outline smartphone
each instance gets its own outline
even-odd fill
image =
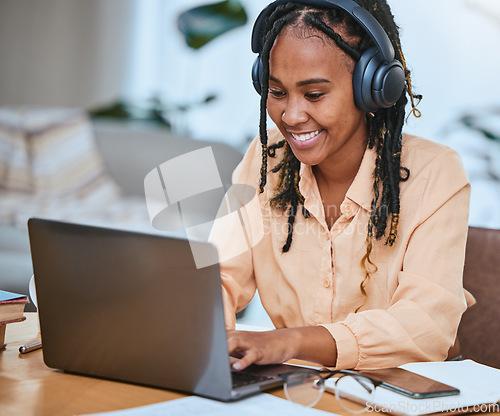
[[[386,369],[360,371],[357,373],[382,382],[379,386],[414,399],[423,399],[456,395],[461,392],[456,388],[440,382],[400,368],[390,368]]]

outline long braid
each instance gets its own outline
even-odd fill
[[[396,240],[400,208],[399,183],[408,179],[410,174],[409,170],[401,165],[402,129],[405,118],[405,106],[407,102],[407,97],[403,94],[395,105],[385,110],[378,111],[375,117],[377,123],[381,123],[378,129],[385,145],[377,147],[377,160],[381,157],[384,161],[384,168],[382,192],[382,196],[377,209],[373,210],[378,195],[376,193],[372,204],[372,211],[368,226],[367,241],[367,251],[361,262],[365,272],[365,277],[359,286],[365,299],[366,297],[365,287],[370,276],[378,270],[370,258],[372,247],[371,238],[379,239],[385,235],[388,219],[390,213],[390,225],[389,234],[386,240],[387,245],[392,246]],[[391,40],[395,51],[395,56],[403,65],[406,81],[406,92],[411,100],[412,108],[411,112],[419,118],[420,114],[416,107],[423,96],[414,94],[412,89],[410,72],[407,67],[401,48],[398,28],[388,5],[382,1],[357,0],[358,4],[368,9],[381,24]],[[369,147],[373,148],[375,144],[375,137],[370,137]],[[375,227],[375,235],[372,234]],[[374,187],[379,185],[374,183]]]
[[[293,19],[293,15],[287,14],[294,8],[296,8],[296,4],[289,3],[277,7],[270,16],[268,22],[274,22],[264,38],[261,54],[262,63],[268,63],[263,65],[263,71],[261,91],[260,110],[259,132],[262,149],[262,162],[260,174],[260,179],[259,192],[262,193],[267,182],[267,163],[268,151],[267,144],[268,140],[267,131],[267,112],[266,114],[269,85],[269,63],[270,52],[276,38],[286,24]]]
[[[282,160],[271,170],[274,173],[280,172],[280,174],[276,188],[274,197],[270,201],[271,207],[284,210],[288,205],[287,236],[287,240],[282,248],[282,252],[288,252],[292,243],[293,227],[299,204],[303,207],[302,213],[305,218],[309,217],[309,213],[303,206],[304,198],[300,192],[298,185],[300,180],[300,163],[291,150],[290,146],[285,141],[278,143],[280,146],[282,142],[285,149],[285,153]]]
[[[390,185],[391,199],[391,205],[390,209],[391,215],[391,224],[387,241],[388,246],[392,246],[397,236],[397,227],[399,220],[400,204],[399,187],[401,180],[407,180],[409,176],[403,177],[401,175],[401,160],[402,138],[402,129],[405,114],[404,109],[407,102],[405,95],[402,95],[396,104],[395,109],[395,118],[397,121],[393,134],[394,138],[388,157],[390,172],[388,176],[388,180]]]
[[[266,32],[261,53],[261,57],[263,64],[263,73],[260,109],[260,124],[259,131],[262,148],[262,155],[261,176],[259,190],[261,194],[267,181],[267,160],[268,156],[274,157],[277,148],[285,147],[285,153],[282,160],[271,172],[275,173],[280,172],[279,178],[274,197],[269,201],[272,207],[284,209],[288,206],[288,222],[287,239],[282,249],[283,253],[289,251],[292,241],[294,223],[299,204],[303,204],[304,200],[298,188],[300,164],[287,143],[283,142],[268,148],[267,123],[267,117],[266,113],[269,84],[269,62],[270,52],[278,35],[286,25],[292,23],[299,17],[299,13],[293,14],[293,10],[299,8],[296,3],[288,3],[276,8],[270,16],[267,26],[273,25]],[[308,217],[307,210],[302,210],[303,216]]]

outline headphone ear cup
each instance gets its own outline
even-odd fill
[[[353,90],[356,105],[363,111],[368,112],[373,112],[383,108],[387,108],[394,104],[400,97],[403,91],[405,83],[405,78],[403,66],[399,61],[394,59],[390,63],[385,62],[379,50],[374,47],[369,47],[362,55],[356,64],[353,75]]]
[[[371,47],[366,50],[363,53],[355,66],[353,74],[353,90],[355,103],[359,109],[365,112],[372,112],[378,110],[379,108],[373,99],[372,94],[372,80],[378,66],[378,61],[376,58],[378,51],[376,47]]]
[[[263,68],[263,64],[260,55],[255,59],[253,66],[252,67],[252,79],[254,87],[258,94],[260,95],[262,91]]]
[[[395,103],[400,98],[405,86],[405,76],[402,64],[398,60],[393,60],[392,62],[381,65],[374,76],[372,87],[373,96],[374,100],[380,107],[385,108],[389,107]]]

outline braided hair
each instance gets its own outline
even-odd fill
[[[370,47],[371,37],[348,15],[339,9],[311,6],[290,2],[276,7],[265,23],[261,35],[261,56],[263,67],[259,131],[262,148],[262,160],[259,190],[262,194],[267,181],[268,157],[276,157],[276,150],[283,148],[283,157],[270,172],[279,174],[277,184],[270,202],[271,206],[284,211],[288,209],[288,228],[286,241],[282,248],[282,252],[288,252],[292,242],[294,221],[301,205],[302,215],[306,218],[310,216],[304,206],[304,198],[299,189],[300,174],[300,161],[296,158],[287,142],[283,140],[268,147],[267,116],[266,112],[269,86],[269,61],[271,50],[277,37],[285,27],[292,27],[321,33],[334,41],[341,50],[357,62],[363,51]],[[421,116],[416,106],[422,97],[413,93],[410,72],[407,68],[402,51],[398,28],[386,0],[356,0],[358,5],[368,10],[379,22],[386,32],[395,50],[395,58],[402,63],[405,73],[405,90],[393,106],[376,111],[368,121],[369,136],[367,146],[376,150],[377,157],[374,171],[373,196],[366,240],[366,253],[360,262],[365,271],[365,277],[360,286],[361,292],[366,296],[365,286],[370,275],[378,269],[370,259],[374,239],[379,240],[386,235],[386,244],[392,246],[396,240],[400,208],[399,186],[401,181],[407,180],[410,174],[409,170],[401,165],[402,129],[405,119],[405,107],[409,98],[411,102],[411,112],[417,117]],[[334,29],[340,26],[344,27],[348,36],[360,39],[357,45],[352,45],[344,40]],[[388,222],[390,224],[388,234],[386,231]]]

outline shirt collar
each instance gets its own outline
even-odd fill
[[[374,169],[377,155],[375,150],[367,147],[364,154],[360,167],[353,181],[346,194],[346,199],[349,199],[369,212],[371,211],[371,204],[373,197]]]

